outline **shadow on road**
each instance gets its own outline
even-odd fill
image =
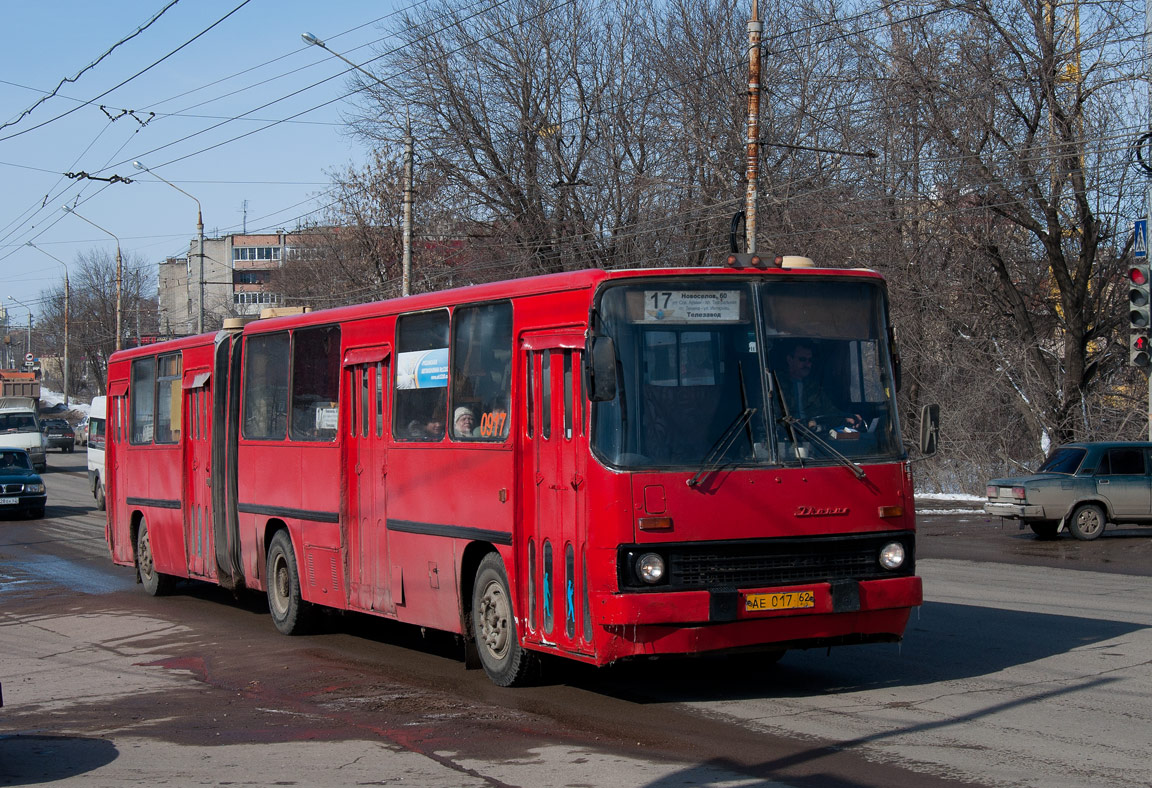
[[[116,760],[119,754],[117,748],[108,740],[97,738],[13,735],[9,736],[0,735],[0,783],[7,785],[34,785],[62,780],[91,772]]]
[[[756,654],[634,661],[596,670],[580,666],[560,666],[551,673],[553,679],[636,702],[675,702],[766,697],[797,697],[894,687],[923,685],[987,675],[1121,637],[1144,627],[1138,624],[927,601],[919,611],[914,611],[903,643],[791,651],[776,665]]]

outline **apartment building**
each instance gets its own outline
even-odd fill
[[[282,305],[282,296],[270,289],[273,271],[286,259],[295,245],[309,236],[278,231],[270,234],[236,234],[204,239],[202,278],[198,239],[191,239],[187,257],[169,258],[159,264],[158,287],[159,327],[163,335],[176,336],[196,333],[200,310],[200,293],[203,292],[203,326],[205,331],[217,331],[225,318],[259,314],[263,308]]]

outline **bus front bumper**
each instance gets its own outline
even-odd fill
[[[911,609],[923,603],[922,580],[917,576],[859,581],[840,581],[761,589],[614,594],[593,599],[593,618],[610,636],[599,658],[608,661],[636,655],[682,654],[777,644],[789,647],[815,646],[840,642],[894,641],[901,638]]]

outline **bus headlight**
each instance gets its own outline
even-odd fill
[[[884,569],[893,570],[897,569],[904,563],[905,557],[905,550],[903,545],[898,542],[891,542],[883,547],[879,555],[879,562]]]
[[[636,575],[645,583],[650,584],[656,584],[663,581],[665,574],[665,563],[663,557],[656,553],[645,553],[637,558],[635,564]]]

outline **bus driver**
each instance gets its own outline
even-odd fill
[[[782,393],[790,415],[809,428],[818,429],[821,421],[837,423],[854,430],[860,430],[864,425],[864,419],[858,414],[844,414],[826,393],[818,379],[813,379],[811,375],[815,361],[814,344],[807,340],[798,340],[792,343],[786,355],[787,374],[780,382]]]

